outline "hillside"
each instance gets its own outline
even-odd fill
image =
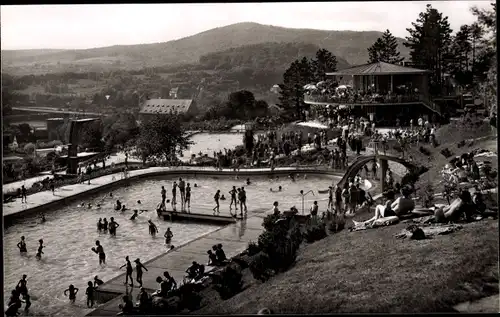
[[[245,22],[213,29],[177,40],[162,43],[116,46],[78,50],[24,50],[20,55],[18,51],[2,51],[2,63],[3,71],[15,75],[44,73],[49,72],[127,69],[134,69],[146,67],[196,63],[204,55],[242,46],[270,42],[283,42],[288,43],[301,42],[313,44],[329,50],[339,57],[343,57],[350,65],[366,63],[368,57],[367,48],[372,45],[382,32],[374,31],[366,32],[344,31],[331,31],[307,29],[293,29]],[[409,56],[406,47],[400,46],[402,56]],[[398,38],[400,45],[403,40]]]

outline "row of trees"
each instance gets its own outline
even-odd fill
[[[254,95],[252,92],[245,90],[241,90],[229,94],[227,101],[223,102],[219,102],[215,101],[210,107],[203,117],[204,120],[215,120],[222,117],[229,119],[251,120],[260,117],[265,117],[268,113],[268,105],[266,101],[262,100],[256,100]]]
[[[496,66],[496,4],[492,3],[492,10],[482,10],[475,7],[471,8],[472,13],[477,17],[477,21],[469,25],[463,24],[454,36],[447,17],[428,4],[425,12],[421,12],[411,28],[406,28],[409,34],[403,44],[410,49],[410,61],[418,67],[432,71],[430,86],[432,92],[438,94],[442,92],[445,74],[451,74],[461,86],[471,86],[486,81],[488,69]],[[381,61],[394,64],[405,60],[400,56],[397,39],[387,29],[382,36],[368,49],[370,63]]]

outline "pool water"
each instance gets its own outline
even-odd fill
[[[91,310],[85,308],[85,295],[86,283],[96,275],[102,280],[106,281],[124,272],[118,268],[124,264],[124,257],[128,255],[133,260],[139,257],[143,263],[167,250],[163,237],[166,228],[170,227],[174,235],[172,245],[180,245],[217,229],[215,225],[207,225],[166,222],[158,218],[154,209],[161,199],[161,185],[167,189],[167,199],[171,198],[172,177],[160,177],[138,181],[130,186],[113,190],[113,198],[109,198],[109,190],[46,213],[47,222],[40,224],[37,218],[26,218],[21,222],[5,229],[4,238],[4,295],[7,302],[11,292],[23,274],[28,274],[28,286],[32,299],[31,314],[38,316],[50,315],[83,315]],[[230,199],[228,192],[234,186],[245,186],[249,213],[269,211],[274,201],[279,201],[281,210],[289,209],[293,204],[301,211],[302,201],[299,192],[302,188],[306,192],[312,188],[315,195],[310,194],[305,197],[306,213],[314,200],[318,200],[321,211],[326,209],[328,194],[318,194],[317,190],[327,189],[335,178],[328,176],[308,176],[302,173],[294,183],[286,177],[271,179],[267,177],[252,178],[252,183],[248,187],[243,180],[232,177],[211,177],[185,178],[192,186],[192,198],[191,211],[212,209],[214,205],[213,196],[218,188],[228,199],[221,202],[220,215],[229,214]],[[120,226],[115,237],[97,231],[96,227],[97,219],[114,217]],[[129,220],[132,211],[118,212],[113,210],[113,205],[117,198],[131,209],[139,209],[137,200],[141,200],[143,209],[152,210],[141,214],[135,222]],[[106,253],[106,265],[101,267],[98,263],[98,256],[90,250],[95,246],[95,240],[100,240]],[[75,305],[70,305],[63,292],[71,284],[80,289]],[[21,256],[16,246],[23,234],[26,240],[29,253],[25,256]],[[149,236],[147,222],[151,218],[160,230],[156,238]],[[41,261],[35,258],[39,238],[43,239],[45,246]],[[101,209],[89,209],[77,206],[83,202],[101,203]],[[277,191],[279,184],[283,188],[282,192],[271,192],[270,187]],[[195,182],[199,187],[193,188]]]
[[[189,140],[195,143],[191,145],[189,149],[183,152],[183,157],[188,160],[194,153],[197,157],[200,152],[204,154],[208,154],[209,157],[213,157],[213,153],[214,151],[218,152],[219,150],[224,152],[224,148],[233,150],[237,146],[243,144],[243,133],[199,133],[193,135]]]

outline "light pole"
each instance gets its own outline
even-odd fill
[[[314,193],[313,190],[310,190],[304,194],[304,191],[302,190],[300,190],[300,193],[302,197],[302,215],[304,215],[304,198],[307,194],[312,193],[314,197]]]

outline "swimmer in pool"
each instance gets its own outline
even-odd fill
[[[88,203],[87,208],[89,209],[93,208],[92,207],[91,203]]]
[[[117,199],[115,206],[115,210],[117,211],[121,210],[122,206],[122,203],[118,200]]]
[[[173,238],[173,234],[170,228],[171,227],[167,228],[167,230],[164,235],[165,239],[165,242],[167,245],[171,243],[171,239]]]
[[[98,254],[99,258],[99,263],[100,265],[105,264],[105,260],[106,256],[104,252],[102,245],[100,245],[100,241],[98,240],[97,239],[95,243],[96,245],[95,249],[94,246],[91,250],[97,254]]]
[[[127,205],[123,204],[121,210],[121,212],[123,212],[127,210],[126,206]]]
[[[279,190],[281,193],[282,189],[282,186],[279,186],[278,188],[278,192]]]
[[[225,196],[224,195],[223,193],[222,196],[221,195],[220,200],[226,200]]]
[[[195,183],[194,186],[195,188],[198,187],[197,183]]]
[[[46,219],[44,214],[42,212],[40,219],[41,217],[41,223],[47,222],[46,221]]]
[[[17,245],[17,246],[19,249],[21,254],[26,253],[27,253],[27,247],[25,241],[25,237],[23,236],[22,235],[21,240]]]
[[[251,183],[250,179],[248,178],[247,177],[246,184],[248,185],[252,184]]]
[[[138,210],[134,210],[133,213],[133,214],[130,218],[130,220],[135,220],[138,216]]]
[[[110,218],[109,227],[109,234],[113,236],[116,236],[116,230],[119,226],[120,225],[116,222],[115,222],[113,217]]]
[[[27,276],[25,273],[20,281],[19,279],[18,285],[17,283],[16,289],[20,295],[22,295],[24,299],[28,293],[27,282]]]
[[[39,241],[39,245],[38,250],[36,254],[36,258],[39,259],[41,259],[41,255],[44,254],[43,251],[44,246],[43,245],[43,239],[40,239]]]
[[[64,295],[69,297],[69,299],[71,303],[74,303],[76,299],[76,294],[77,294],[79,289],[74,287],[72,284],[68,286],[70,287],[64,291]],[[69,296],[67,294],[69,291]]]
[[[158,232],[158,229],[156,225],[150,220],[148,220],[149,230],[150,235],[154,237],[155,237],[157,232]]]
[[[110,191],[109,197],[113,198],[111,197],[113,197],[113,193],[111,192]]]
[[[295,176],[291,173],[290,172],[289,177],[292,181],[293,182],[295,182]]]
[[[104,218],[103,221],[102,225],[102,229],[103,231],[107,231],[108,229],[108,222],[106,218]]]
[[[102,218],[99,218],[97,225],[97,230],[100,231],[104,228],[103,227]]]

